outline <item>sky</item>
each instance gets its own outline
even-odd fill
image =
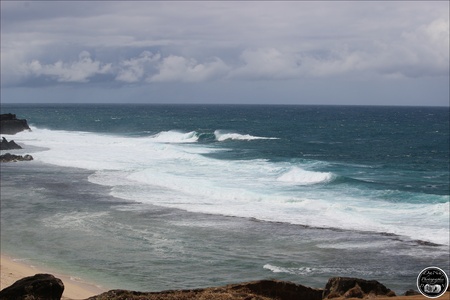
[[[195,1],[9,1],[1,0],[1,103],[203,103],[359,105],[400,105],[449,106],[449,1]]]

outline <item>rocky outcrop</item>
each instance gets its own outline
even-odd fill
[[[14,284],[0,291],[0,299],[5,300],[57,300],[61,299],[64,290],[64,286],[63,282],[59,279],[50,274],[36,274],[36,275],[24,278],[15,282]]]
[[[23,148],[12,140],[8,141],[7,141],[5,137],[4,136],[0,142],[0,150],[10,150],[17,149],[21,149]]]
[[[262,280],[216,287],[185,290],[172,290],[157,292],[143,292],[124,290],[113,290],[91,297],[85,300],[295,300],[309,300],[357,298],[364,299],[386,299],[386,297],[396,297],[395,293],[377,281],[343,277],[336,277],[329,279],[324,289],[315,289],[290,282],[275,280]],[[64,288],[62,281],[49,274],[38,274],[34,276],[27,277],[0,291],[0,300],[39,300],[46,299],[50,300],[61,299]],[[420,294],[410,289],[405,295],[412,296]]]
[[[411,296],[420,295],[420,293],[419,292],[412,289],[409,290],[404,293],[404,296]]]
[[[318,300],[322,299],[323,289],[315,289],[301,285],[290,282],[274,280],[260,280],[262,281],[249,282],[249,283],[233,285],[229,286],[229,289],[235,290],[246,289],[258,295],[266,296],[272,299],[294,300],[299,299]]]
[[[30,130],[26,120],[24,119],[17,119],[15,114],[11,114],[10,113],[6,114],[1,114],[0,117],[0,133],[3,134],[10,134],[12,135],[25,130]]]
[[[375,280],[367,280],[355,278],[341,277],[335,277],[329,279],[327,283],[323,292],[323,299],[329,299],[341,297],[348,298],[364,298],[370,295],[373,296],[385,296],[389,297],[396,296],[394,292],[386,287],[382,284]]]
[[[197,299],[224,300],[237,300],[241,299],[264,300],[270,300],[274,299],[283,300],[295,300],[299,299],[312,300],[321,300],[323,290],[319,289],[314,289],[289,282],[274,280],[263,280],[257,281],[211,288],[188,290],[167,291],[159,292],[149,292],[147,293],[121,290],[112,290],[102,294],[90,298],[87,300],[126,300],[136,300],[140,299],[153,300],[193,300]]]
[[[25,156],[10,154],[11,153],[7,153],[3,155],[0,155],[0,162],[10,162],[25,161],[29,161],[33,160],[33,157],[30,155],[23,155]]]

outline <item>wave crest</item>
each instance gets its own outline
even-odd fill
[[[153,141],[163,143],[193,143],[198,141],[198,133],[195,131],[193,131],[186,133],[185,133],[172,130],[168,131],[163,131],[154,135],[151,137]]]
[[[277,178],[278,181],[290,183],[298,185],[309,185],[313,184],[324,183],[332,181],[335,177],[333,173],[327,172],[319,172],[309,171],[296,167],[294,167]]]
[[[152,140],[156,142],[165,143],[191,143],[198,142],[200,138],[200,140],[207,140],[212,139],[220,142],[228,140],[239,140],[243,141],[258,140],[269,140],[278,139],[280,138],[255,136],[248,134],[242,134],[230,132],[224,132],[220,130],[215,130],[213,134],[209,133],[198,133],[197,131],[193,131],[185,133],[174,130],[169,131],[163,131],[151,136]]]
[[[234,140],[248,140],[246,141],[253,140],[266,140],[277,139],[279,138],[269,137],[265,137],[253,136],[248,134],[230,133],[226,133],[219,130],[216,130],[214,133],[215,136],[217,141]]]

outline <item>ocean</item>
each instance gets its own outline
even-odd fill
[[[45,264],[84,280],[96,282],[107,287],[145,291],[207,287],[260,279],[279,279],[319,288],[324,287],[329,277],[346,276],[378,280],[399,294],[416,287],[417,276],[424,267],[437,266],[449,273],[449,109],[440,107],[209,105],[68,104],[1,104],[1,113],[13,113],[27,120],[32,130],[6,136],[25,148],[6,152],[33,155],[33,162],[1,163],[1,251],[37,264]]]

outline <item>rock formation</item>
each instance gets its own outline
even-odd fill
[[[420,295],[420,294],[419,292],[412,289],[409,290],[404,293],[404,296],[409,296]]]
[[[351,298],[364,298],[369,295],[380,296],[396,296],[394,292],[387,288],[382,284],[375,280],[367,280],[355,278],[341,277],[335,277],[329,279],[327,283],[323,292],[323,299],[328,299],[340,297]]]
[[[29,161],[33,160],[33,157],[30,155],[23,155],[25,156],[10,154],[11,153],[7,153],[3,155],[0,155],[0,162],[10,162],[25,161]]]
[[[251,282],[228,285],[221,287],[206,288],[202,289],[184,290],[156,292],[138,292],[122,290],[112,290],[90,298],[87,300],[126,300],[136,300],[140,299],[153,300],[192,300],[199,299],[222,300],[236,300],[240,299],[265,300],[270,300],[274,299],[283,300],[295,300],[299,299],[310,300],[321,300],[323,291],[324,290],[311,288],[289,282],[274,280],[262,280]]]
[[[5,137],[3,137],[1,142],[0,140],[0,150],[10,150],[17,149],[21,149],[23,148],[12,140],[8,141],[7,141]]]
[[[5,300],[57,300],[61,299],[64,290],[64,286],[63,282],[59,279],[50,274],[36,274],[36,275],[24,278],[15,282],[14,284],[0,291],[0,299]]]
[[[10,113],[6,114],[1,114],[0,117],[0,133],[3,134],[12,134],[12,135],[25,130],[30,130],[30,129],[25,119],[17,119],[15,114],[11,114]]]

